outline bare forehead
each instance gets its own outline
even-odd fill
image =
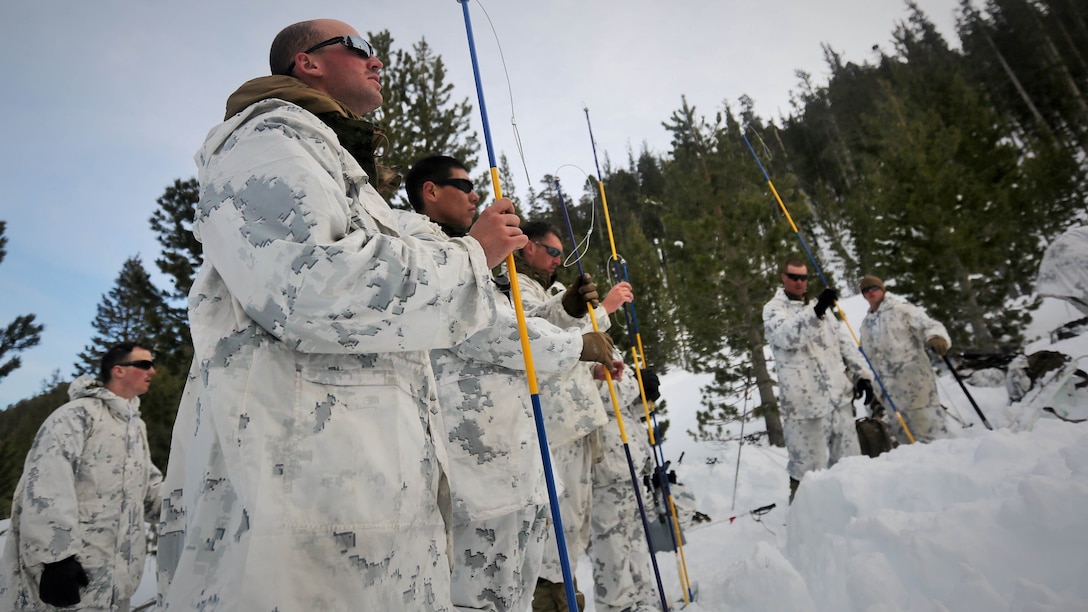
[[[807,273],[807,266],[802,265],[800,266],[788,265],[786,269],[787,273],[798,274],[803,274]]]
[[[136,347],[128,354],[127,360],[142,360],[151,358],[151,352],[145,348]]]

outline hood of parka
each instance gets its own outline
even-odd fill
[[[251,105],[266,99],[280,99],[297,105],[312,113],[336,133],[342,147],[350,153],[365,171],[378,191],[384,194],[394,189],[398,177],[395,171],[378,163],[377,149],[388,147],[388,139],[383,130],[371,122],[361,118],[335,99],[293,77],[280,75],[274,75],[255,78],[246,82],[227,98],[225,119],[232,117]]]

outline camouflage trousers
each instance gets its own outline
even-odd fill
[[[613,481],[606,483],[594,483],[592,497],[590,546],[588,552],[593,568],[595,608],[600,612],[620,612],[624,610],[656,609],[660,607],[647,539],[641,520],[637,500],[630,480]]]
[[[940,406],[931,406],[922,408],[899,411],[916,442],[929,442],[950,437],[943,410]],[[906,444],[910,442],[897,417],[889,410],[884,416],[891,430],[900,444]]]
[[[590,442],[588,435],[552,450],[553,470],[557,479],[562,482],[564,489],[559,496],[559,504],[571,570],[574,574],[580,553],[587,548],[589,541],[592,487],[590,482],[592,457]],[[554,583],[563,583],[562,568],[549,514],[543,562],[540,577]]]
[[[842,458],[861,454],[850,403],[844,402],[825,417],[807,419],[783,418],[783,431],[789,457],[787,469],[791,478],[799,480],[809,471],[828,468]]]
[[[546,504],[522,509],[515,512],[484,520],[455,525],[453,529],[453,567],[451,581],[451,599],[456,609],[462,611],[523,612],[528,608],[540,569],[548,526]]]

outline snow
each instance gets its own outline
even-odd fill
[[[1065,423],[1044,412],[1025,418],[1022,408],[1010,407],[1004,386],[967,386],[996,431],[986,430],[953,377],[946,371],[939,380],[945,403],[968,427],[949,421],[955,437],[930,444],[902,446],[877,458],[851,457],[830,469],[807,474],[790,507],[785,449],[747,444],[694,442],[685,432],[696,428],[695,413],[701,406],[699,390],[711,377],[675,370],[662,377],[661,388],[672,424],[664,449],[680,480],[674,494],[684,489],[695,494],[695,507],[713,520],[687,528],[682,558],[697,595],[685,608],[679,584],[680,555],[670,552],[656,555],[668,600],[691,611],[900,611],[1016,610],[1045,611],[1088,610],[1088,517],[1088,424]],[[1028,333],[1028,352],[1049,348],[1076,357],[1088,354],[1088,335],[1050,343],[1048,331],[1081,315],[1055,300],[1045,301]],[[865,311],[856,295],[841,302],[855,329]],[[134,605],[153,597],[153,572],[150,565]],[[580,558],[577,581],[584,587],[592,583],[589,559]],[[770,512],[756,517],[749,511],[775,503]],[[759,430],[760,423],[748,422],[745,433]],[[586,610],[596,610],[590,595]]]
[[[736,443],[697,443],[681,433],[696,428],[695,411],[701,407],[699,389],[711,381],[710,375],[674,371],[662,377],[662,395],[668,402],[668,416],[673,422],[664,446],[667,458],[685,457],[676,470],[680,482],[696,494],[696,508],[713,520],[687,529],[684,556],[690,580],[699,587],[695,601],[686,610],[768,611],[1030,610],[1041,611],[1088,610],[1088,517],[1088,424],[1066,423],[1042,412],[1026,416],[1010,405],[1005,387],[966,386],[996,431],[987,431],[950,372],[939,377],[943,403],[968,426],[949,420],[955,438],[932,443],[902,446],[877,458],[853,457],[805,477],[793,505],[789,506],[785,449]],[[1051,343],[1048,331],[1082,315],[1058,300],[1045,300],[1027,331],[1027,352],[1055,349],[1073,357],[1088,355],[1088,335]],[[683,607],[675,553],[657,553],[668,599]],[[857,295],[839,302],[857,332],[866,304]],[[582,557],[578,570],[579,585],[591,583],[588,558]],[[748,511],[774,503],[776,508],[760,517]],[[746,434],[761,428],[761,423],[748,422]],[[740,451],[739,476],[733,480]]]

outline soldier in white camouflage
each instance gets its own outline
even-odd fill
[[[189,295],[189,312],[195,355],[174,428],[160,526],[158,569],[160,606],[167,610],[451,610],[446,514],[452,509],[445,472],[445,434],[429,350],[460,344],[481,330],[515,325],[501,312],[489,270],[525,241],[510,203],[497,203],[483,211],[467,237],[437,240],[433,223],[410,211],[394,212],[375,189],[380,167],[373,153],[382,136],[360,117],[381,105],[380,60],[352,26],[332,19],[293,24],[277,34],[268,57],[273,74],[246,83],[227,100],[226,121],[212,129],[197,156],[200,189],[193,232],[203,245],[204,261]]]
[[[950,339],[944,325],[930,317],[920,308],[885,293],[884,283],[878,276],[866,275],[858,285],[870,308],[861,325],[860,340],[871,362],[915,441],[928,442],[950,436],[940,402],[935,371],[926,352],[927,345],[940,357],[950,348]],[[898,419],[888,413],[883,416],[901,445],[911,442]]]
[[[510,327],[505,330],[484,330],[455,347],[430,351],[448,438],[449,478],[453,503],[452,602],[456,609],[525,612],[540,570],[547,525],[547,493],[518,330]],[[404,179],[411,207],[439,224],[441,240],[465,235],[473,222],[478,198],[464,164],[449,156],[433,156],[417,161]],[[578,329],[562,330],[540,318],[528,317],[526,323],[536,371],[540,374],[568,371],[581,361],[611,362],[612,340],[602,332],[581,333]],[[500,308],[511,309],[510,302],[500,300]]]
[[[603,372],[595,372],[603,401],[608,408],[609,422],[601,428],[603,457],[592,465],[592,497],[590,543],[587,553],[593,565],[594,588],[593,593],[596,610],[603,612],[642,612],[659,609],[660,605],[647,540],[627,458],[607,383],[603,379]],[[625,371],[615,378],[614,385],[626,432],[631,459],[638,474],[651,457],[646,425],[640,421],[644,413],[636,375]],[[643,380],[648,399],[655,401],[660,397],[657,375],[652,370],[643,370]],[[613,357],[620,361],[623,357],[616,353]]]
[[[860,353],[833,314],[827,312],[838,297],[833,288],[824,288],[813,307],[806,296],[809,276],[806,263],[798,257],[789,257],[782,265],[780,277],[783,285],[763,308],[765,337],[774,355],[784,436],[788,452],[791,502],[804,474],[811,470],[828,468],[842,458],[860,454],[851,400],[863,397],[867,406],[873,399],[872,376],[860,358]]]
[[[568,372],[541,377],[540,394],[555,474],[565,487],[559,499],[566,543],[572,572],[576,570],[578,553],[588,547],[591,500],[591,466],[594,455],[599,453],[599,428],[607,422],[607,414],[592,375],[593,366],[583,364]],[[588,275],[583,275],[567,288],[556,280],[555,271],[562,262],[563,246],[557,230],[546,223],[528,223],[523,229],[529,241],[516,256],[522,301],[527,315],[541,317],[560,327],[590,331],[593,323],[585,318],[588,311],[585,294],[589,287],[596,289]],[[541,575],[534,593],[533,608],[535,612],[567,609],[558,548],[549,529]],[[632,299],[630,284],[618,282],[592,311],[602,332],[610,326],[609,314]]]
[[[71,401],[53,411],[38,430],[13,497],[11,527],[0,562],[0,610],[47,610],[69,606],[83,610],[127,610],[144,571],[146,546],[145,522],[158,520],[162,474],[151,461],[145,425],[139,414],[139,396],[146,392],[155,374],[151,352],[136,342],[125,342],[109,348],[101,358],[98,379],[84,374],[70,384],[68,391]]]
[[[1040,296],[1059,298],[1073,305],[1084,315],[1088,316],[1088,225],[1080,225],[1068,229],[1059,236],[1046,248],[1036,281],[1036,291]]]

